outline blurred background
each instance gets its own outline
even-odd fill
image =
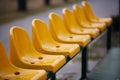
[[[9,55],[9,31],[10,27],[17,25],[18,26],[25,28],[28,32],[31,38],[31,23],[34,18],[37,18],[42,20],[46,22],[47,26],[48,24],[48,16],[50,12],[54,12],[58,14],[62,17],[62,9],[66,7],[72,10],[72,5],[75,4],[81,5],[81,1],[83,0],[0,0],[0,41],[2,41],[8,53],[8,57]],[[90,2],[91,5],[95,14],[98,16],[103,17],[112,17],[113,21],[112,28],[112,48],[116,48],[119,47],[120,49],[120,24],[119,5],[119,0],[85,0],[89,2]],[[88,56],[89,61],[89,65],[88,65],[90,72],[98,62],[107,54],[106,45],[106,34],[103,35],[89,47]],[[81,54],[79,54],[65,66],[57,73],[57,80],[77,80],[81,75]]]
[[[17,19],[25,17],[29,15],[31,15],[42,12],[48,10],[52,8],[52,9],[58,7],[63,6],[67,4],[70,4],[77,1],[82,1],[80,0],[0,0],[0,24],[7,23],[5,22],[10,22],[12,19],[12,21]]]

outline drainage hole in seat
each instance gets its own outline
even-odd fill
[[[69,38],[73,38],[71,35]]]
[[[39,60],[43,59],[43,57],[38,57]]]
[[[3,79],[6,80],[10,80],[8,79]]]
[[[18,75],[20,74],[20,72],[16,72],[13,74]]]
[[[36,64],[33,62],[31,62],[31,64]]]
[[[61,46],[56,46],[56,48],[59,48]]]

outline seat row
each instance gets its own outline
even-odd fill
[[[95,16],[89,3],[85,1],[82,2],[82,8],[78,5],[73,5],[73,11],[70,10],[66,8],[63,9],[63,20],[58,14],[51,12],[49,15],[49,21],[50,25],[48,29],[47,25],[42,20],[38,19],[34,19],[32,22],[32,42],[30,39],[28,34],[26,30],[20,27],[16,26],[10,28],[10,58],[11,62],[7,57],[6,52],[3,46],[2,42],[0,42],[0,80],[44,80],[48,79],[47,75],[48,73],[46,72],[50,72],[54,74],[63,66],[76,55],[80,52],[80,48],[88,45],[92,39],[94,39],[112,23],[112,19],[110,18],[100,18]]]

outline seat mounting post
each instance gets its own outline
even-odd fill
[[[83,79],[87,78],[87,68],[88,64],[87,66],[88,61],[87,57],[88,58],[87,56],[88,46],[87,46],[83,48],[82,54],[81,59],[82,57],[82,62],[81,75],[81,79],[79,80],[85,80]]]
[[[107,29],[107,43],[106,41],[107,45],[106,43],[107,51],[109,51],[111,47],[111,27],[110,25]]]

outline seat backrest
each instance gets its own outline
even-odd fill
[[[55,41],[59,34],[60,35],[68,34],[68,33],[67,29],[66,29],[63,21],[58,14],[54,13],[50,13],[49,16],[50,30],[52,34],[54,39],[55,39]]]
[[[9,68],[11,64],[7,56],[6,50],[5,49],[1,41],[0,43],[0,72],[4,71]]]
[[[83,8],[82,8],[79,6],[75,4],[74,6],[73,4],[74,14],[75,16],[77,21],[80,23],[84,23],[82,22],[89,24],[89,22],[88,22],[84,13]]]
[[[18,58],[18,59],[22,57],[22,56],[31,55],[30,53],[34,52],[35,49],[34,49],[29,37],[28,34],[24,29],[17,26],[13,26],[15,27],[10,28],[10,51],[11,57],[14,57],[11,59],[17,58]]]
[[[42,44],[43,45],[46,43],[52,42],[53,40],[52,35],[50,33],[49,28],[48,30],[46,23],[45,25],[45,21],[44,23],[43,21],[38,19],[34,19],[32,22],[32,37],[33,43],[36,49],[38,49],[38,50],[42,48]],[[41,45],[38,45],[39,44]]]
[[[82,1],[82,6],[84,9],[84,13],[85,11],[86,15],[89,19],[94,18],[96,19],[98,17],[95,16],[91,6],[89,2],[85,1]]]
[[[76,19],[73,12],[70,10],[66,8],[63,9],[63,13],[64,23],[65,23],[68,30],[73,28],[80,29],[80,27],[76,20]]]

